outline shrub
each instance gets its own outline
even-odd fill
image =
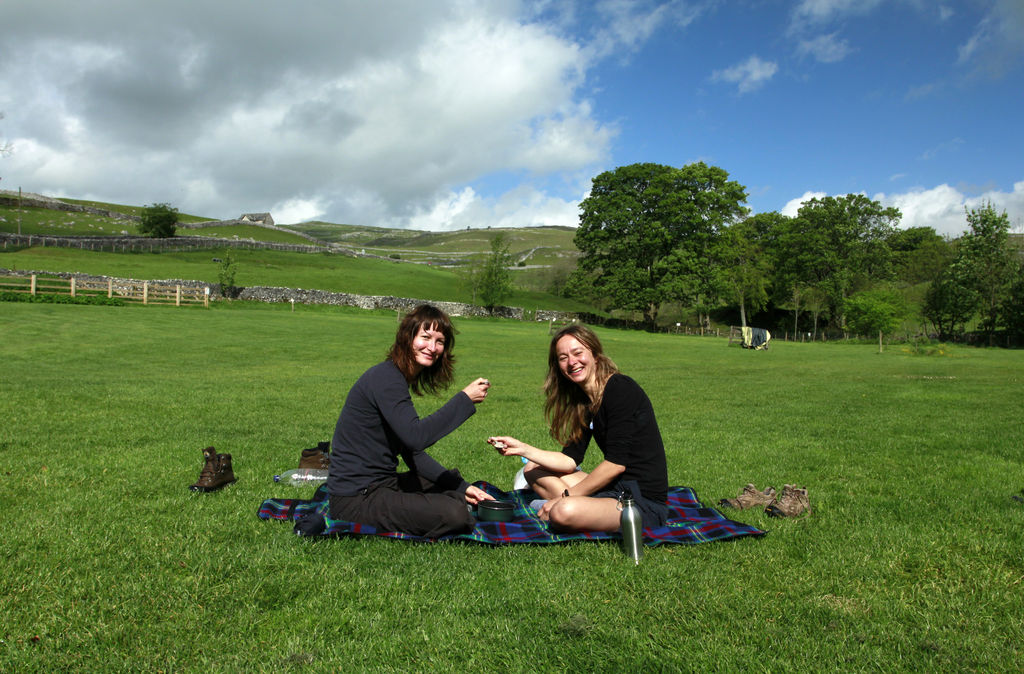
[[[33,294],[5,291],[0,293],[0,301],[9,302],[49,303],[54,304],[75,304],[121,306],[125,306],[126,302],[119,298],[113,297],[109,298],[101,295],[81,295],[73,297],[69,295],[55,294]]]
[[[169,238],[174,236],[178,217],[178,210],[165,203],[157,203],[144,208],[141,215],[141,221],[137,229],[142,235],[157,238]]]
[[[237,268],[237,264],[230,250],[229,250],[223,259],[213,258],[219,263],[218,272],[218,279],[220,286],[221,296],[228,297],[234,288]]]

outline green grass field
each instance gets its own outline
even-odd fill
[[[403,260],[434,261],[480,257],[490,252],[492,240],[501,232],[506,236],[510,251],[516,259],[530,265],[549,264],[560,260],[574,258],[576,251],[573,241],[575,229],[561,227],[540,227],[471,229],[441,232],[364,227],[317,222],[286,226],[323,240],[340,244],[356,250],[381,255],[399,254]]]
[[[329,437],[349,384],[384,354],[396,326],[395,314],[333,309],[297,310],[271,305],[200,308],[74,306],[0,303],[0,415],[0,463],[4,572],[0,577],[0,671],[785,671],[1019,671],[1024,640],[1024,505],[1009,498],[1024,487],[1023,355],[1002,350],[936,349],[928,356],[864,345],[774,343],[769,352],[747,352],[718,339],[600,330],[609,354],[646,388],[654,404],[668,451],[670,483],[692,486],[707,504],[737,493],[744,483],[807,485],[815,514],[800,520],[778,521],[748,510],[734,516],[769,530],[767,537],[696,546],[651,548],[635,568],[612,542],[491,549],[467,544],[421,545],[381,539],[301,540],[283,523],[258,520],[257,507],[266,498],[308,494],[273,484],[272,475],[296,466],[300,450]],[[505,432],[550,448],[539,407],[548,338],[546,324],[457,319],[457,387],[480,375],[495,383],[476,415],[432,450],[442,462],[508,489],[518,465],[485,446],[486,435]],[[191,494],[207,444],[232,454],[238,482],[215,494]],[[444,401],[427,396],[417,404],[425,414]]]
[[[489,252],[493,238],[503,232],[516,262],[531,266],[571,263],[577,254],[573,241],[575,229],[563,227],[534,227],[489,229],[471,229],[443,232],[356,226],[313,221],[274,229],[249,225],[228,225],[194,229],[179,228],[177,235],[251,239],[262,241],[306,245],[312,242],[292,232],[301,232],[325,242],[335,243],[356,251],[384,257],[398,256],[402,260],[434,264],[447,264],[481,258]],[[0,204],[0,232],[56,236],[115,236],[123,233],[138,235],[135,222],[93,214],[68,212],[32,206],[20,207]],[[136,216],[143,212],[143,207],[62,198],[66,202]],[[178,213],[179,223],[194,223],[212,220],[201,216]]]
[[[452,270],[421,264],[408,264],[385,260],[334,254],[315,254],[265,250],[235,249],[231,253],[237,263],[236,286],[269,286],[313,289],[369,295],[388,295],[440,301],[470,302],[473,298],[469,288]],[[57,272],[74,272],[140,279],[183,279],[217,283],[219,266],[213,258],[224,259],[225,250],[127,254],[62,248],[33,247],[29,249],[0,251],[0,268]],[[590,307],[578,301],[545,292],[518,287],[504,303],[530,310],[542,309],[572,311],[590,311]]]

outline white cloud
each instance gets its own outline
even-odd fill
[[[919,85],[910,87],[904,96],[904,100],[909,102],[928,97],[941,89],[940,84],[931,83],[929,84]]]
[[[905,229],[915,227],[933,227],[939,234],[955,236],[964,228],[964,194],[944,184],[928,190],[916,189],[906,193],[889,195],[882,193],[877,194],[872,198],[885,206],[895,206],[902,212],[900,227]]]
[[[806,202],[816,198],[819,199],[829,196],[824,192],[817,192],[807,191],[800,197],[788,201],[780,211],[781,214],[790,217],[795,217],[802,205]]]
[[[1024,180],[1014,183],[1011,193],[992,189],[970,197],[956,188],[943,184],[930,189],[916,188],[904,193],[893,194],[877,193],[871,198],[886,207],[895,206],[903,213],[899,226],[904,229],[915,227],[931,227],[939,234],[951,237],[959,237],[967,229],[966,212],[990,204],[999,212],[1006,211],[1012,227],[1019,231],[1024,225]],[[802,196],[788,202],[780,212],[784,215],[794,217],[803,203],[814,198],[824,198],[827,193],[807,191]]]
[[[977,72],[981,72],[995,78],[1000,78],[1010,69],[1020,67],[1022,54],[1024,54],[1024,42],[1021,38],[1024,33],[1024,4],[1019,0],[995,0],[986,14],[979,22],[971,36],[958,48],[958,64],[971,67]]]
[[[793,11],[793,19],[796,24],[821,24],[849,14],[867,14],[880,4],[882,0],[800,0]]]
[[[171,202],[183,211],[223,219],[240,212],[276,209],[275,219],[284,222],[315,217],[333,221],[408,226],[410,222],[459,220],[460,214],[436,209],[469,183],[497,174],[548,176],[586,171],[607,160],[618,128],[597,118],[582,89],[595,52],[549,24],[518,13],[531,9],[516,2],[491,3],[392,1],[383,5],[343,0],[309,0],[301,9],[269,1],[254,11],[251,0],[220,0],[197,15],[168,0],[153,0],[142,5],[121,0],[98,0],[87,7],[69,0],[54,0],[46,6],[27,6],[20,11],[18,29],[0,32],[0,52],[12,56],[0,62],[0,108],[9,113],[5,124],[17,151],[4,160],[5,185],[15,180],[33,191],[127,203]],[[671,5],[619,8],[632,23],[616,27],[619,42],[637,48],[659,25],[674,19]],[[253,35],[273,35],[272,44],[288,44],[286,51],[253,39]]]
[[[452,192],[441,196],[431,207],[423,209],[410,218],[409,227],[434,231],[451,231],[471,227],[475,229],[484,227],[563,226],[574,227],[578,225],[579,200],[553,197],[528,185],[522,185],[495,198],[481,197],[469,186],[458,193]]]
[[[320,219],[326,210],[323,205],[318,199],[311,199],[293,198],[273,205],[270,210],[277,224],[296,224]]]
[[[765,61],[754,55],[745,61],[726,69],[713,71],[712,81],[721,81],[738,85],[739,94],[748,93],[762,86],[775,75],[779,67],[775,62]]]
[[[964,145],[965,141],[961,138],[957,137],[940,143],[924,151],[920,157],[923,160],[931,160],[942,154],[953,152],[958,148]]]
[[[435,202],[429,210],[416,213],[409,221],[409,228],[436,231],[448,229],[458,229],[457,224],[462,216],[478,199],[474,190],[470,187],[465,187],[461,192],[449,194]]]
[[[838,38],[835,32],[807,40],[801,40],[797,48],[798,55],[810,55],[820,62],[825,63],[834,63],[844,59],[853,51],[846,40]]]
[[[592,61],[619,54],[626,58],[647,42],[656,31],[666,26],[686,28],[708,9],[708,2],[691,2],[684,0],[670,0],[666,2],[651,2],[647,0],[600,0],[585,5],[586,11],[595,13],[599,19],[598,27],[587,45]],[[559,0],[559,4],[572,7],[572,3]]]

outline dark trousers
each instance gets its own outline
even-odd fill
[[[372,526],[385,531],[396,531],[414,535],[435,538],[448,534],[467,533],[475,527],[475,519],[469,511],[463,494],[456,490],[442,490],[428,480],[410,472],[405,472],[373,484],[355,496],[330,496],[330,518],[351,521]]]

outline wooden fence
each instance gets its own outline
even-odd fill
[[[176,306],[201,304],[205,307],[209,307],[210,293],[208,286],[199,287],[163,284],[146,281],[102,280],[80,280],[73,277],[68,279],[40,276],[33,274],[27,277],[0,276],[0,291],[23,293],[68,295],[72,297],[104,295],[109,298],[118,298],[128,302],[147,304],[172,304]]]

